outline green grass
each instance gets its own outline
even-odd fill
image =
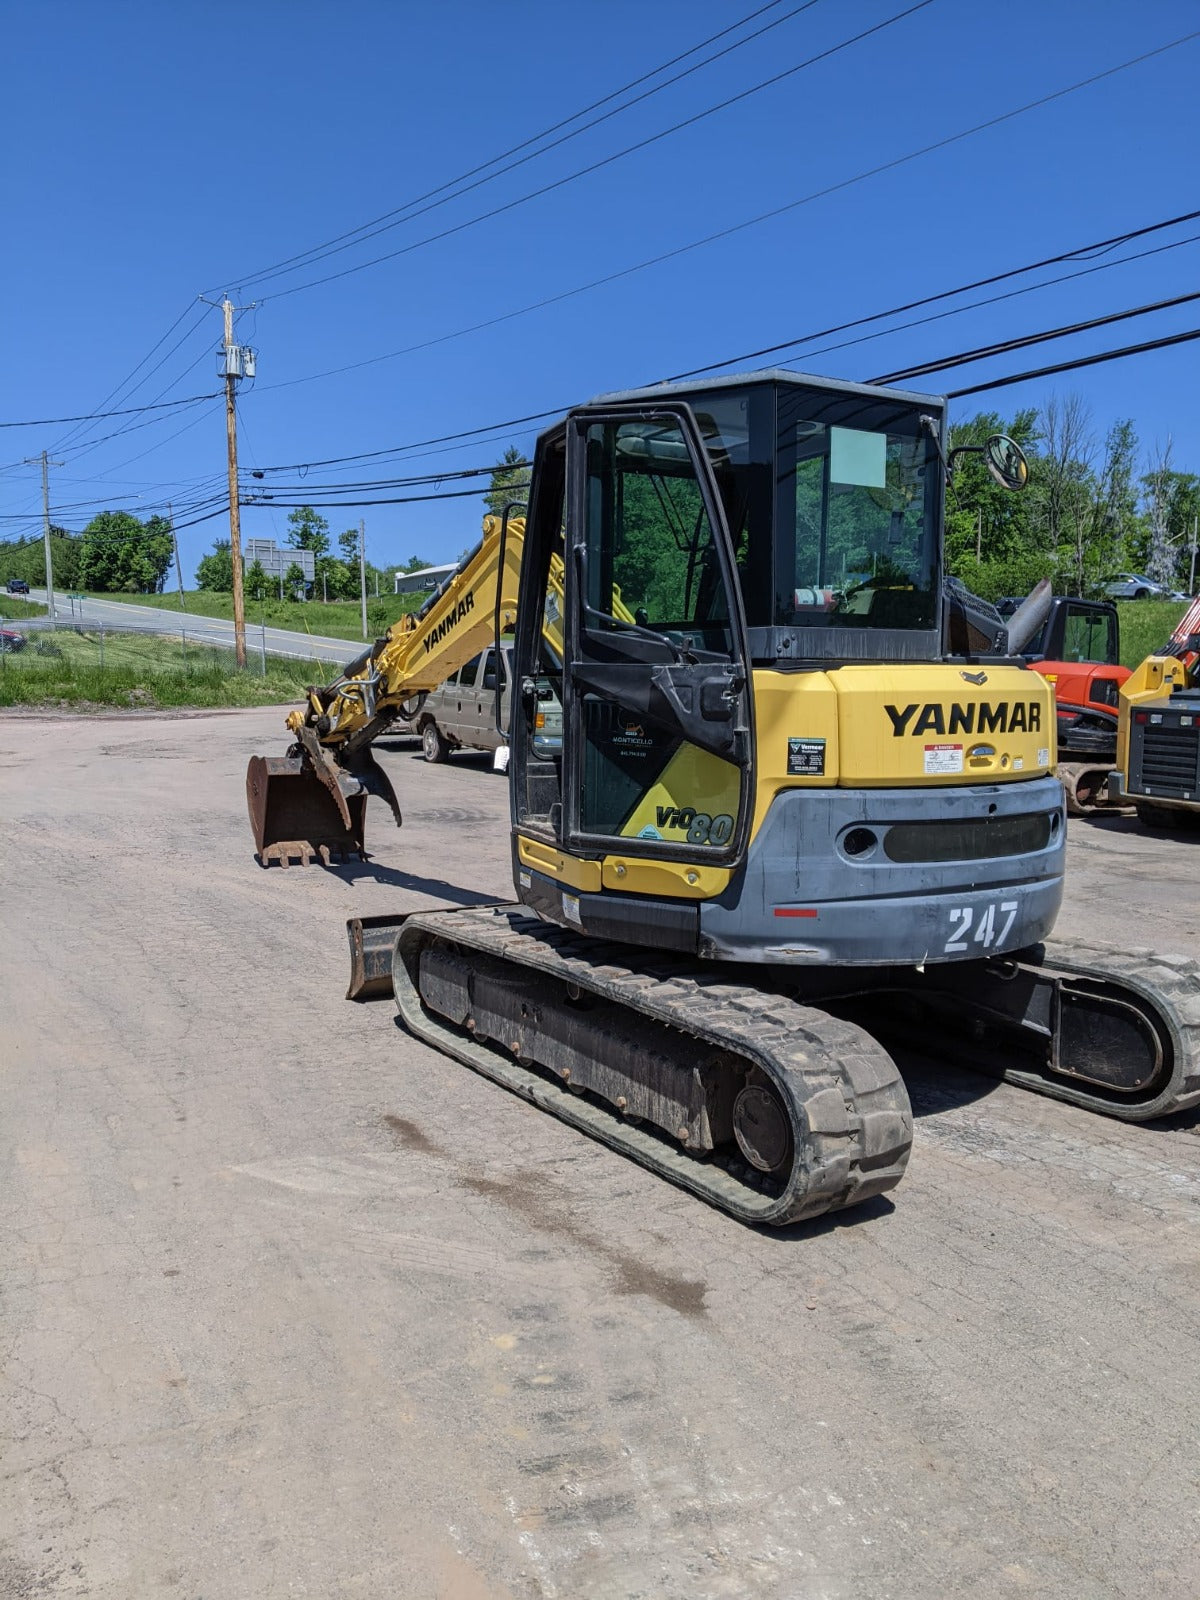
[[[43,604],[0,593],[0,622],[26,620],[45,615],[47,607]]]
[[[297,700],[308,683],[325,680],[329,669],[319,664],[268,656],[265,677],[256,657],[245,672],[236,671],[232,652],[214,646],[183,645],[178,637],[119,634],[106,629],[104,634],[64,630],[30,634],[24,651],[0,654],[0,706],[111,706],[144,709],[164,707],[249,707]]]
[[[361,642],[361,601],[301,602],[281,601],[276,597],[261,603],[246,598],[246,619],[249,627],[265,622],[266,626]],[[380,635],[403,614],[417,609],[424,597],[394,594],[368,598],[368,623],[372,639]],[[185,592],[185,609],[193,615],[232,619],[232,598],[230,594],[203,590]],[[176,611],[181,608],[178,592],[160,594],[94,594],[94,598]]]
[[[1161,650],[1187,608],[1187,603],[1158,600],[1116,601],[1120,629],[1121,663],[1132,669],[1148,656]]]

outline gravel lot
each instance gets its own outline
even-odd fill
[[[0,1508],[0,1596],[269,1600],[298,1596],[409,1600],[865,1597],[1193,1597],[1199,1592],[1196,1326],[1200,1283],[1200,1149],[1194,1117],[1156,1128],[1129,1128],[987,1081],[914,1066],[908,1074],[918,1125],[909,1175],[890,1201],[778,1236],[744,1229],[403,1035],[388,1005],[347,1005],[345,917],[509,894],[506,787],[481,758],[429,768],[401,741],[382,751],[407,813],[398,835],[373,802],[368,866],[263,872],[253,861],[242,792],[246,757],[285,745],[278,710],[196,716],[0,717],[0,1050],[4,1064],[4,1283],[0,1322],[8,1378]],[[1200,951],[1200,838],[1161,838],[1112,820],[1071,822],[1071,882],[1062,933]]]

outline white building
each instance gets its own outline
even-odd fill
[[[394,594],[422,592],[439,587],[457,568],[457,563],[426,567],[413,572],[397,571],[394,575]]]

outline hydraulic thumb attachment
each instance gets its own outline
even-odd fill
[[[316,856],[327,866],[335,859],[362,859],[366,857],[364,832],[367,795],[373,793],[387,802],[399,827],[403,819],[393,786],[366,743],[356,748],[322,746],[312,726],[296,727],[297,741],[284,757],[251,757],[246,778],[248,811],[257,853],[262,866],[275,861],[286,867],[294,859],[308,866]]]

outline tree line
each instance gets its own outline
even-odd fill
[[[55,584],[58,589],[100,592],[161,593],[168,580],[174,553],[174,538],[169,520],[156,514],[143,521],[125,511],[104,511],[94,517],[78,535],[52,524],[50,542]],[[33,587],[45,584],[44,538],[39,534],[0,545],[0,572],[5,580],[22,577]]]
[[[976,593],[989,600],[1025,594],[1043,577],[1050,577],[1057,593],[1095,597],[1119,571],[1139,572],[1170,589],[1190,592],[1193,545],[1200,515],[1200,476],[1174,469],[1170,442],[1143,449],[1131,419],[1116,420],[1102,433],[1080,396],[1051,397],[1041,409],[1023,409],[1008,419],[995,412],[981,413],[951,429],[950,446],[981,444],[990,433],[1006,433],[1020,445],[1030,462],[1030,480],[1023,493],[1012,494],[993,482],[980,456],[960,457],[946,501],[946,553],[948,569]]]

